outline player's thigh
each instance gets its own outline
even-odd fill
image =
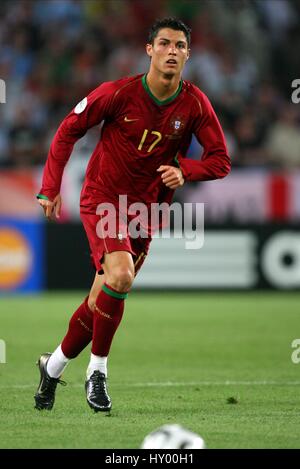
[[[98,296],[100,292],[105,281],[105,276],[104,274],[100,275],[96,272],[96,274],[90,291],[88,300],[88,304],[91,310],[93,310]]]
[[[132,240],[132,247],[135,253],[136,254],[134,258],[135,276],[137,275],[144,263],[149,251],[151,240],[151,238],[138,238]]]

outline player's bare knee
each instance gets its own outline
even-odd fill
[[[107,280],[110,286],[118,291],[122,292],[124,291],[125,292],[129,290],[132,284],[134,279],[134,275],[130,268],[118,268],[113,271]]]

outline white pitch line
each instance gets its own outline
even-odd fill
[[[300,386],[300,381],[270,381],[266,380],[258,381],[241,381],[227,380],[225,381],[209,381],[187,382],[173,382],[169,381],[163,382],[148,382],[126,383],[112,383],[113,387],[142,387],[172,387],[211,386]],[[34,388],[36,387],[36,383],[32,384],[26,384],[4,385],[0,385],[0,389],[21,389]],[[82,384],[76,383],[74,384],[69,384],[70,387],[75,387],[77,388],[85,386]]]
[[[272,381],[235,381],[228,380],[224,381],[210,381],[188,382],[159,382],[137,383],[132,383],[131,386],[141,387],[145,386],[150,387],[187,386],[229,386],[233,385],[250,386],[254,385],[255,386],[266,386],[270,385],[285,386],[293,386],[300,385],[300,381],[288,381],[284,382]]]

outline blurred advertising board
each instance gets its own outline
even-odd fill
[[[33,219],[37,218],[41,215],[39,207],[35,199],[35,195],[37,188],[37,170],[27,169],[25,170],[5,170],[0,171],[0,217],[13,217],[19,219]]]
[[[286,172],[279,172],[262,169],[235,169],[225,178],[220,180],[184,186],[182,190],[182,199],[186,202],[193,203],[200,202],[205,203],[205,218],[206,222],[221,224],[231,222],[238,223],[265,223],[274,222],[289,223],[300,222],[300,171]]]
[[[203,246],[199,249],[187,249],[185,238],[153,239],[150,252],[141,271],[135,281],[135,287],[142,288],[197,289],[237,289],[244,290],[261,289],[300,290],[300,231],[295,226],[255,225],[246,227],[247,229],[235,227],[205,228]],[[186,239],[191,240],[196,232],[188,234]]]
[[[252,223],[268,223],[272,222],[289,223],[300,222],[300,171],[286,172],[279,172],[262,169],[233,169],[229,176],[221,180],[186,184],[180,189],[176,191],[176,199],[182,203],[205,203],[205,222],[214,224],[235,223],[239,224]],[[40,189],[42,174],[42,168],[35,168],[22,171],[0,171],[0,216],[13,216],[17,218],[43,218],[43,213],[36,201],[35,195]],[[79,199],[87,162],[85,158],[76,158],[70,160],[65,170],[61,191],[63,200],[62,213],[59,221],[63,222],[79,220]]]
[[[280,173],[263,170],[239,170],[234,170],[224,180],[186,185],[175,193],[178,201],[191,203],[205,202],[204,215],[205,239],[204,246],[197,250],[186,250],[182,239],[154,239],[151,248],[151,253],[136,280],[135,287],[148,288],[205,288],[254,289],[259,288],[300,289],[300,171]],[[45,223],[43,212],[37,203],[35,196],[40,187],[42,168],[23,171],[0,171],[0,292],[13,291],[35,291],[42,288],[45,270],[45,288],[88,288],[91,272],[88,246],[83,228],[79,221],[79,197],[86,162],[75,158],[74,162],[67,165],[62,187],[63,203],[64,210],[59,223]],[[56,269],[61,258],[61,269]]]
[[[202,247],[190,249],[191,241],[195,236],[195,232],[185,233],[185,237],[178,237],[175,232],[168,238],[154,238],[151,244],[150,251],[141,270],[135,279],[134,288],[138,289],[197,290],[236,290],[245,291],[270,289],[292,291],[300,289],[300,230],[292,225],[267,224],[269,225],[250,225],[246,227],[230,226],[209,226],[205,227]],[[89,289],[94,277],[94,270],[90,259],[88,243],[81,223],[71,223],[62,224],[46,224],[47,251],[47,288],[52,290],[77,289]]]
[[[44,285],[44,225],[41,221],[40,216],[40,211],[34,197],[36,185],[36,172],[29,170],[19,171],[1,171],[0,176],[0,294],[6,293],[23,292],[35,292],[40,290]]]
[[[35,292],[41,289],[44,285],[44,267],[43,263],[44,239],[44,225],[36,220],[21,220],[0,217],[0,293],[23,292]]]

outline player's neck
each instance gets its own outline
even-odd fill
[[[180,83],[181,77],[177,75],[167,76],[164,74],[158,74],[154,71],[150,69],[146,77],[147,84],[151,92],[157,99],[162,101],[167,99],[175,94],[178,88]]]

